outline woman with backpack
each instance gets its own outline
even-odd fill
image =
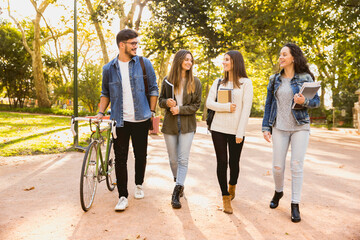
[[[231,200],[235,198],[235,190],[240,170],[239,166],[241,154],[245,138],[245,129],[247,125],[251,110],[252,105],[253,91],[252,82],[247,76],[243,57],[239,51],[231,50],[224,55],[223,65],[224,69],[224,74],[223,79],[219,79],[215,80],[210,90],[206,103],[207,108],[216,111],[210,126],[210,130],[215,150],[217,162],[217,176],[221,191],[223,200],[223,212],[230,214],[234,211],[231,206]],[[218,102],[218,90],[226,90],[230,95],[231,101],[227,102]],[[227,169],[229,165],[230,171],[229,189],[228,187],[227,176]]]

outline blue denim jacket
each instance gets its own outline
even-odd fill
[[[111,105],[111,119],[115,119],[117,123],[117,127],[124,127],[123,112],[123,105],[122,82],[118,60],[118,56],[103,67],[103,73],[101,97],[106,97],[110,99]],[[134,56],[129,63],[129,74],[130,82],[134,104],[135,120],[145,120],[151,118],[151,113],[146,95],[143,77],[143,73],[138,56]],[[146,70],[149,93],[150,96],[159,96],[155,73],[151,62],[147,58],[143,58]]]
[[[267,131],[272,132],[272,127],[275,122],[277,114],[277,100],[275,96],[276,92],[279,87],[281,82],[279,73],[270,77],[269,83],[267,87],[267,94],[265,106],[265,110],[262,125],[262,132]],[[303,109],[297,110],[292,109],[292,113],[298,125],[308,124],[310,121],[309,115],[307,109],[310,108],[315,108],[319,107],[320,103],[320,99],[317,93],[313,99],[309,99],[305,98],[304,107]],[[298,74],[296,73],[290,82],[291,87],[293,91],[294,95],[299,92],[304,82],[313,82],[312,78],[309,73],[304,73]],[[292,100],[292,104],[295,102]]]

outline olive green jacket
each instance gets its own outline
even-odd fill
[[[194,77],[195,85],[195,91],[190,94],[187,93],[186,88],[187,84],[185,84],[183,92],[183,106],[179,106],[180,124],[180,132],[183,133],[196,132],[196,119],[195,112],[200,108],[202,89],[201,84],[198,78]],[[165,114],[163,124],[161,131],[166,134],[178,135],[179,131],[177,122],[178,120],[178,115],[173,115],[170,110],[166,103],[167,99],[174,97],[175,101],[176,101],[173,91],[173,85],[169,82],[168,82],[166,76],[162,83],[161,91],[159,99],[159,106],[165,109]]]

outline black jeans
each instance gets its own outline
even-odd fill
[[[117,137],[114,141],[115,164],[115,168],[119,198],[123,196],[128,197],[127,183],[128,181],[127,163],[130,137],[131,137],[132,144],[135,158],[135,185],[142,185],[144,179],[146,164],[147,148],[148,140],[149,120],[135,123],[131,122],[125,122],[123,127],[116,128]]]
[[[236,144],[235,135],[227,134],[215,131],[211,131],[212,138],[216,154],[217,162],[217,176],[219,184],[221,189],[222,195],[229,195],[227,183],[227,168],[229,163],[230,173],[230,179],[229,184],[236,185],[240,170],[239,165],[241,152],[242,150],[245,137],[243,137],[243,141],[239,144]],[[228,160],[228,149],[229,151],[229,161]]]

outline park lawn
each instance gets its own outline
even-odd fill
[[[0,156],[27,155],[45,153],[55,153],[73,150],[73,136],[70,130],[70,124],[71,118],[69,117],[49,115],[20,113],[4,112],[0,112]],[[84,126],[79,127],[81,145],[86,145],[86,139],[89,135],[89,128]]]

